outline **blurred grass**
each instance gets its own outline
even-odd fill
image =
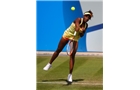
[[[95,82],[102,83],[103,81],[103,58],[101,57],[84,57],[76,56],[75,60],[75,64],[73,72],[73,83],[76,82],[80,82],[97,83]],[[69,57],[67,56],[60,56],[53,62],[52,67],[50,70],[46,71],[43,70],[43,68],[49,61],[51,57],[49,56],[37,56],[37,82],[42,82],[46,81],[53,82],[59,81],[61,82],[65,82],[67,78],[67,76],[69,72]],[[69,86],[67,86],[64,84],[55,84],[41,83],[37,83],[37,90],[102,90],[102,85],[96,85],[98,86],[92,85],[82,85],[78,84],[78,85],[73,84]]]

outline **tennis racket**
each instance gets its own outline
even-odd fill
[[[70,56],[73,52],[74,48],[73,44],[74,46],[74,41],[73,40],[76,35],[76,31],[75,30],[73,39],[68,42],[67,47],[67,55],[69,55]]]

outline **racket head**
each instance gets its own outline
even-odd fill
[[[71,55],[73,51],[74,47],[73,49],[73,43],[75,43],[71,40],[70,40],[67,45],[67,55]]]

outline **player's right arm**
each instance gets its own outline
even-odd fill
[[[80,23],[79,25],[81,19],[79,18],[78,18],[74,21],[75,23],[75,30],[78,31],[79,31],[80,27]]]
[[[86,27],[83,32],[79,33],[81,38],[82,36],[83,38],[83,34],[84,35],[87,28],[88,28],[88,24],[86,22]]]

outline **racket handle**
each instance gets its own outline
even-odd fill
[[[76,30],[74,33],[74,36],[76,36]]]

